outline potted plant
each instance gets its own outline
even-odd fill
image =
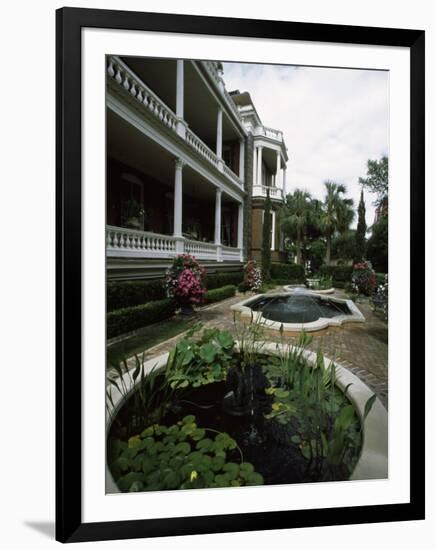
[[[202,303],[206,291],[204,283],[205,275],[205,270],[196,260],[193,256],[186,254],[182,254],[175,258],[172,265],[167,272],[166,279],[167,296],[174,298],[181,309],[182,315],[191,315],[193,312],[193,306]]]

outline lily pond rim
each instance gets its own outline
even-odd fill
[[[347,387],[347,398],[353,405],[362,424],[363,438],[360,456],[353,471],[350,476],[349,480],[387,479],[388,475],[388,413],[377,397],[371,409],[364,421],[365,403],[375,394],[364,382],[338,362],[324,356],[324,366],[327,370],[332,362],[336,365],[336,387],[343,393]],[[129,373],[125,373],[122,377],[127,389],[126,393],[122,394],[115,388],[112,394],[112,403],[107,406],[106,439],[109,433],[113,420],[123,405],[130,397],[139,383],[139,378],[134,383]],[[163,369],[166,365],[169,354],[168,352],[144,362],[144,375],[156,369]],[[266,342],[262,347],[262,354],[278,354],[290,349],[294,349],[298,347]],[[120,492],[106,464],[106,491],[113,493]],[[316,365],[316,353],[303,349],[303,354],[311,365]]]

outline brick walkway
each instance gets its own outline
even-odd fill
[[[353,323],[345,324],[339,328],[330,328],[314,336],[310,349],[316,351],[319,347],[327,357],[333,358],[348,368],[368,385],[377,395],[387,408],[388,402],[388,333],[387,326],[379,314],[373,313],[368,303],[359,303],[357,305],[366,319],[366,323]],[[198,320],[202,322],[205,327],[216,327],[234,332],[233,312],[229,309],[231,305],[244,299],[244,295],[239,294],[235,297],[197,311]],[[183,336],[183,333],[175,337],[149,349],[145,356],[147,360],[170,350]],[[268,338],[273,341],[279,341],[280,337],[268,332]],[[285,336],[284,340],[293,344],[297,337]],[[336,291],[335,296],[342,298],[346,295],[341,291]]]

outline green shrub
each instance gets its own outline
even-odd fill
[[[236,290],[236,285],[227,285],[220,288],[213,289],[206,292],[205,297],[205,303],[212,303],[220,301],[230,297],[234,297]]]
[[[149,302],[166,298],[166,292],[164,286],[164,279],[150,281],[146,280],[128,281],[109,281],[107,284],[107,311],[110,312],[122,308],[126,308],[143,304]]]
[[[243,278],[243,270],[236,272],[228,272],[211,274],[207,274],[206,278],[205,283],[207,290],[217,289],[229,285],[237,285],[242,282]]]
[[[275,263],[271,265],[271,278],[274,280],[279,279],[288,281],[288,283],[295,282],[295,283],[304,282],[305,278],[305,274],[303,266],[297,264],[291,263]]]
[[[169,298],[163,300],[155,301],[136,306],[119,309],[108,313],[107,316],[107,338],[109,339],[114,337],[140,328],[158,321],[166,319],[172,316],[175,312],[175,302]]]
[[[376,278],[377,286],[386,284],[385,283],[385,273],[376,272]]]
[[[322,265],[319,271],[319,275],[322,277],[332,277],[334,284],[338,287],[337,283],[344,283],[351,282],[351,279],[353,271],[353,266],[338,266]]]

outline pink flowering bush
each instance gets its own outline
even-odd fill
[[[183,254],[178,256],[174,259],[173,264],[168,270],[166,276],[166,287],[168,297],[174,298],[180,306],[188,306],[202,303],[206,290],[204,285],[205,271],[199,264],[194,257],[187,254]]]
[[[255,260],[249,260],[244,267],[244,279],[242,284],[244,291],[259,291],[262,286],[262,280],[261,271],[257,264]]]
[[[369,296],[373,294],[375,290],[377,285],[376,276],[372,266],[371,262],[367,261],[363,261],[355,264],[352,276],[352,283],[355,290],[360,294],[364,295]]]

